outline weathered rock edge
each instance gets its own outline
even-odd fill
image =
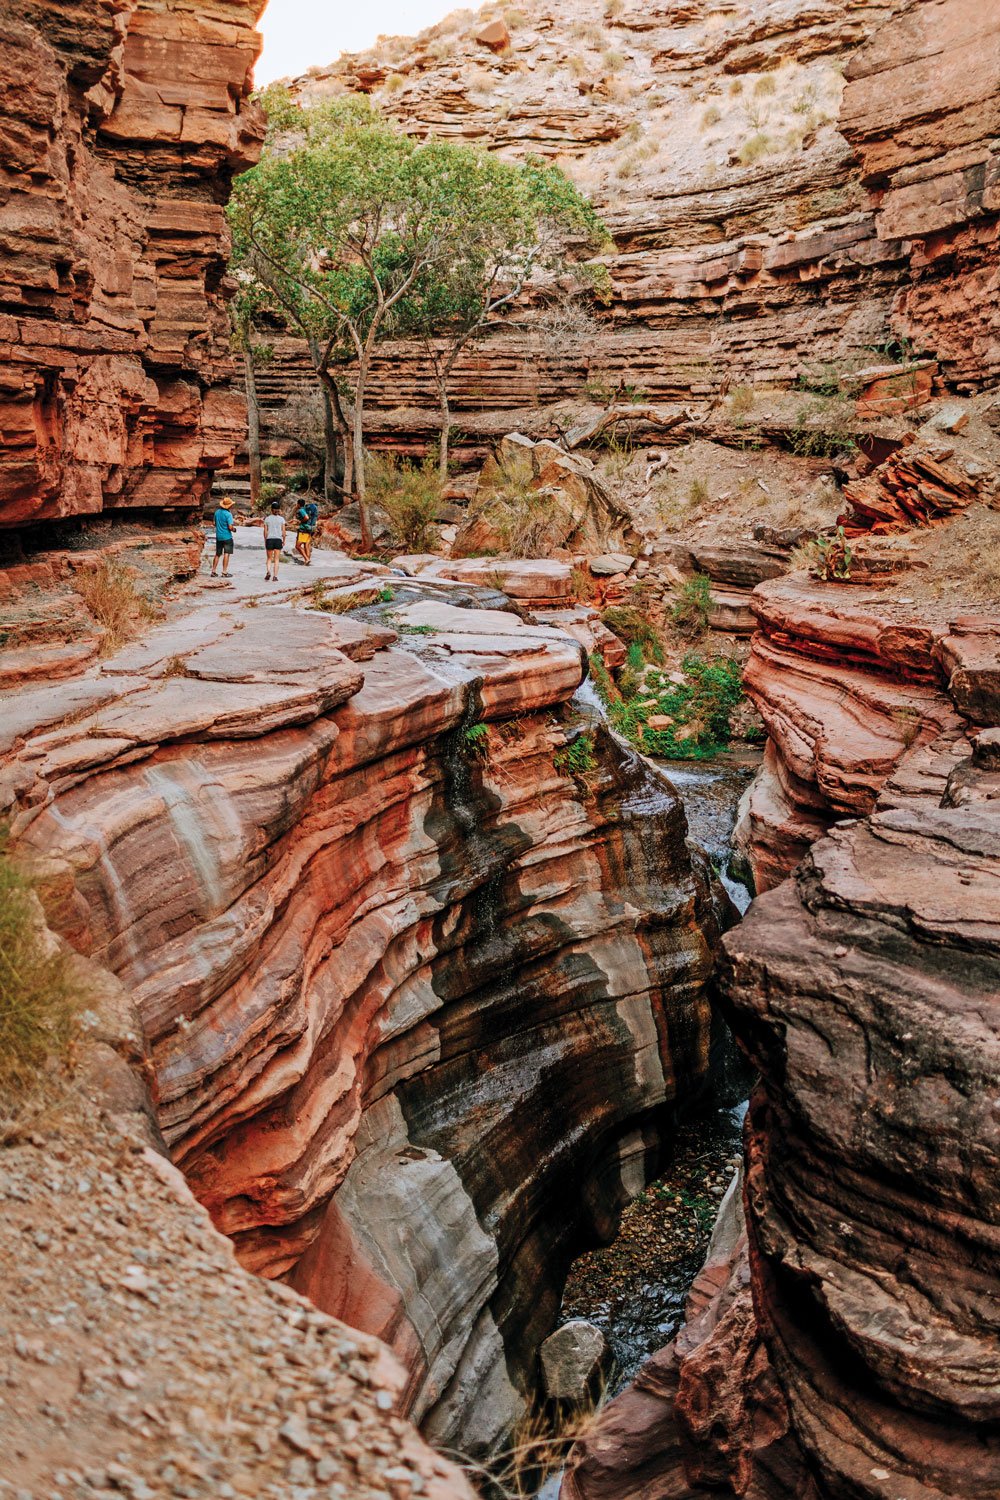
[[[580,1241],[608,1236],[623,1205],[652,1169],[672,1108],[702,1091],[708,1077],[710,1014],[706,989],[719,924],[705,871],[689,857],[680,802],[648,765],[605,735],[593,735],[574,764],[566,752],[575,730],[552,716],[582,680],[584,654],[573,638],[502,612],[421,605],[421,634],[407,634],[287,605],[199,610],[78,678],[6,700],[6,756],[0,774],[18,848],[35,856],[54,926],[124,983],[138,1007],[159,1123],[173,1156],[248,1268],[289,1280],[321,1307],[390,1342],[410,1372],[405,1404],[441,1441],[490,1445],[511,1426],[533,1385],[535,1350],[555,1319],[565,1266]]]
[[[995,801],[976,801],[954,808],[904,807],[835,829],[812,848],[793,877],[755,902],[743,924],[725,938],[724,1000],[738,1037],[762,1075],[748,1115],[746,1200],[749,1241],[716,1270],[709,1312],[694,1304],[686,1332],[652,1361],[586,1440],[563,1493],[572,1500],[713,1493],[764,1500],[984,1500],[995,1495],[1000,1463],[997,1428],[1000,1207],[995,1092],[1000,1060],[995,1004],[1000,985],[1000,812]]]

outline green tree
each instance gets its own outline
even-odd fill
[[[520,168],[463,145],[408,137],[356,97],[299,109],[284,91],[272,87],[262,98],[269,115],[268,141],[260,163],[237,180],[229,211],[237,276],[257,290],[306,341],[326,402],[328,436],[334,426],[348,438],[344,488],[356,490],[361,516],[362,546],[371,547],[364,462],[364,414],[373,361],[383,339],[417,335],[429,344],[435,332],[444,332],[443,343],[433,348],[442,408],[443,465],[446,470],[449,416],[446,386],[459,353],[500,310],[514,301],[536,268],[555,264],[555,233],[575,231],[589,244],[602,232],[595,214],[558,170],[535,163]]]
[[[573,258],[607,240],[608,234],[593,208],[559,169],[532,158],[525,163],[509,162],[482,149],[461,145],[447,148],[437,163],[441,173],[440,188],[448,213],[448,254],[424,269],[401,306],[399,319],[403,332],[421,339],[434,378],[440,410],[439,468],[442,481],[447,480],[451,423],[449,387],[460,354],[479,340],[490,325],[513,308],[531,279],[541,271],[551,279],[568,276],[574,294],[601,290],[603,270]]]

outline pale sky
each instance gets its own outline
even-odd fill
[[[462,0],[269,0],[260,27],[264,37],[263,52],[255,70],[255,82],[260,87],[280,77],[300,75],[313,65],[325,66],[343,53],[368,49],[380,34],[413,35],[463,5]],[[478,8],[478,0],[463,0],[471,8]]]

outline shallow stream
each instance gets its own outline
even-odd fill
[[[679,1328],[688,1291],[703,1262],[716,1211],[739,1158],[745,1102],[689,1117],[679,1128],[668,1168],[624,1213],[619,1233],[611,1245],[585,1254],[572,1267],[563,1300],[562,1318],[584,1318],[600,1327],[610,1343],[615,1365],[609,1395],[627,1383],[650,1354],[670,1340]],[[760,754],[730,752],[709,762],[655,762],[684,801],[691,839],[705,849],[737,909],[745,912],[751,893],[728,873],[737,806],[758,765]]]

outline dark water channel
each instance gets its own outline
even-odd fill
[[[678,1330],[690,1285],[702,1265],[717,1209],[739,1158],[744,1104],[731,1091],[718,1106],[688,1118],[680,1125],[670,1153],[670,1165],[626,1211],[614,1243],[582,1256],[572,1267],[563,1301],[562,1318],[585,1318],[599,1326],[609,1341],[615,1363],[609,1395],[628,1383],[648,1355],[670,1340]],[[751,893],[728,873],[737,805],[760,763],[760,754],[730,752],[709,762],[655,762],[684,801],[691,839],[705,849],[737,909],[744,912]]]
[[[626,1210],[614,1243],[581,1256],[571,1268],[564,1295],[561,1321],[581,1317],[599,1326],[607,1337],[613,1361],[604,1398],[615,1396],[635,1375],[648,1356],[671,1340],[680,1328],[688,1292],[704,1261],[718,1207],[740,1158],[746,1088],[741,1087],[739,1067],[730,1075],[717,1103],[683,1120],[669,1149],[669,1165]],[[691,840],[705,850],[738,912],[745,912],[751,892],[729,872],[738,803],[760,764],[761,752],[729,752],[708,762],[655,762],[684,802]],[[557,1500],[562,1475],[560,1470],[550,1473],[536,1492],[536,1500]],[[600,714],[600,706],[586,697],[586,708]]]

